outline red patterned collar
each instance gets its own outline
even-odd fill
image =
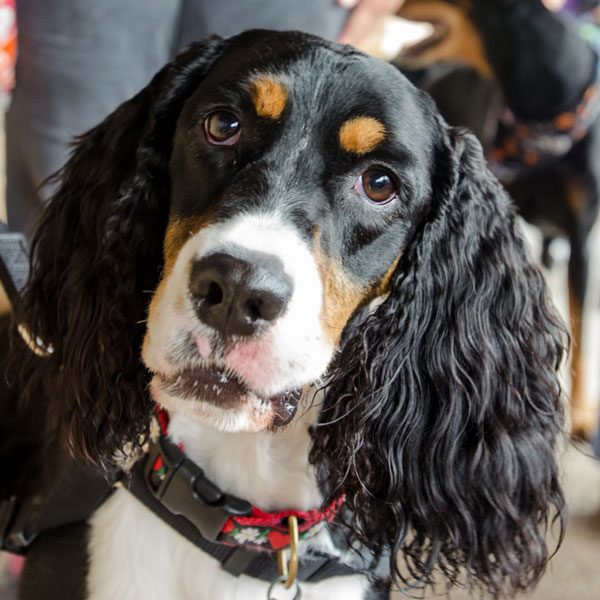
[[[272,513],[264,511],[252,505],[252,513],[248,516],[232,516],[228,518],[217,537],[217,541],[229,546],[243,546],[253,549],[276,552],[290,545],[290,535],[288,520],[290,516],[296,516],[298,523],[298,537],[300,541],[314,537],[335,517],[346,498],[342,495],[325,508],[306,511],[288,510]],[[152,417],[150,432],[151,441],[155,443],[159,437],[168,435],[169,416],[167,412],[160,408]],[[159,454],[152,467],[152,471],[150,475],[157,488],[166,475],[166,471]],[[183,447],[180,443],[179,448],[183,451]]]

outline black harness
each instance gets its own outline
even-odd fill
[[[276,553],[249,549],[243,546],[231,546],[214,541],[228,517],[250,514],[251,505],[243,500],[225,493],[206,478],[202,470],[174,444],[165,438],[161,438],[149,454],[134,464],[130,472],[122,473],[112,482],[96,472],[73,463],[69,464],[59,475],[48,494],[42,499],[13,497],[0,503],[0,549],[19,554],[26,554],[29,547],[38,535],[66,525],[86,520],[109,498],[116,488],[124,487],[157,516],[197,547],[219,561],[225,570],[234,575],[245,575],[268,581],[276,581],[279,576]],[[300,582],[317,582],[330,577],[361,573],[363,569],[349,567],[341,563],[336,556],[311,550],[300,557],[297,578]],[[150,471],[159,454],[169,473],[158,489],[154,487],[150,479]]]

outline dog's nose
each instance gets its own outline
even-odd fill
[[[198,318],[204,323],[212,327],[224,336],[239,335],[248,336],[277,319],[283,314],[291,297],[293,288],[292,281],[284,272],[282,263],[277,257],[259,252],[242,250],[240,256],[219,252],[203,257],[195,261],[191,270],[189,285],[189,290]]]

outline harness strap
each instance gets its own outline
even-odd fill
[[[193,544],[220,562],[225,570],[234,575],[246,575],[266,581],[273,581],[278,578],[277,554],[252,549],[242,546],[233,547],[206,539],[192,522],[182,515],[176,515],[166,508],[154,495],[148,487],[144,471],[144,461],[137,461],[127,477],[121,481],[134,496],[162,520]],[[299,561],[298,580],[316,582],[329,577],[355,574],[360,572],[339,562],[338,557],[321,553],[313,552],[307,554],[303,554]]]
[[[112,484],[103,476],[92,470],[76,464],[71,464],[64,468],[48,492],[43,490],[31,495],[24,501],[14,496],[0,503],[0,550],[4,550],[17,554],[25,554],[29,546],[39,534],[65,525],[87,520],[90,516],[113,492]]]

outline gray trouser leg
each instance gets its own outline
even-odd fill
[[[50,191],[38,188],[43,180],[62,166],[68,155],[68,145],[74,135],[80,134],[98,123],[117,106],[144,86],[155,72],[169,59],[175,44],[174,35],[179,26],[180,5],[176,0],[100,0],[20,0],[18,4],[19,52],[16,73],[17,83],[12,103],[6,117],[7,157],[7,209],[10,229],[29,232],[40,205]]]
[[[49,187],[38,189],[42,182],[64,164],[68,155],[68,145],[72,138],[98,123],[121,103],[147,84],[153,74],[178,51],[190,42],[214,33],[226,37],[250,28],[299,29],[335,39],[342,27],[348,13],[331,0],[18,0],[19,52],[16,74],[17,86],[6,119],[7,157],[7,209],[10,228],[29,234],[40,207],[51,191]]]
[[[235,1],[221,0],[185,0],[182,9],[181,30],[179,34],[179,49],[192,42],[212,34],[228,37],[249,29],[300,30],[334,40],[341,31],[349,11],[340,7],[335,0],[239,0]]]

